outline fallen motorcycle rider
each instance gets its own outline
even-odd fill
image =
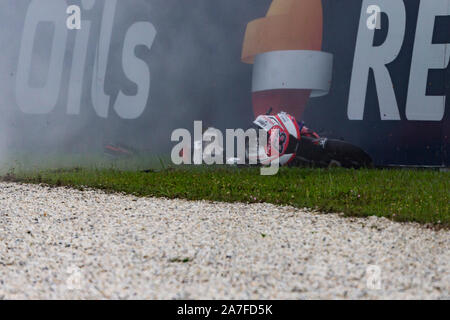
[[[270,115],[270,110],[268,114],[258,116],[253,123],[253,127],[259,132],[262,128],[267,134],[267,146],[258,146],[258,152],[259,163],[266,165],[271,163],[264,160],[264,154],[269,160],[272,154],[270,145],[273,140],[274,132],[278,133],[279,147],[278,153],[280,165],[293,166],[303,166],[308,165],[320,167],[338,166],[348,168],[372,167],[372,158],[362,149],[345,141],[330,139],[321,137],[316,133],[305,126],[303,122],[299,122],[292,116],[284,112],[279,113],[275,115]],[[246,149],[246,160],[252,156]]]

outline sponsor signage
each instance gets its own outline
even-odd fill
[[[1,142],[5,148],[28,149],[39,148],[85,152],[99,150],[103,144],[116,141],[155,153],[167,152],[171,147],[170,135],[173,129],[190,126],[196,119],[220,129],[248,127],[255,116],[271,108],[275,111],[286,111],[305,121],[309,126],[325,136],[344,139],[360,146],[370,153],[377,165],[450,166],[449,121],[450,0],[125,0],[2,0],[0,14],[0,106],[4,116],[0,123],[6,134]]]

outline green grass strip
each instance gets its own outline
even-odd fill
[[[243,168],[200,167],[171,169],[147,173],[132,171],[122,171],[110,169],[87,169],[29,172],[9,174],[6,179],[30,183],[43,183],[55,186],[69,186],[79,188],[94,188],[112,192],[122,192],[139,196],[149,196],[195,200],[204,200],[253,203],[265,202],[280,205],[289,205],[299,208],[317,209],[326,213],[335,212],[358,217],[373,216],[386,217],[400,222],[409,221],[438,225],[446,228],[450,225],[449,202],[449,190],[450,173],[431,170],[356,170],[332,169],[282,168],[277,176],[260,176],[258,168]]]

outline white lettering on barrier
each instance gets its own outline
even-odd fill
[[[67,114],[76,115],[80,113],[84,74],[88,49],[88,43],[91,31],[91,23],[81,19],[81,8],[77,6],[67,6],[66,0],[32,0],[28,6],[20,47],[15,88],[15,95],[18,106],[25,114],[48,114],[56,107],[60,93],[68,34],[69,30],[77,31],[71,66],[69,89],[67,99]],[[133,96],[128,96],[120,92],[113,106],[117,114],[123,119],[134,119],[139,117],[145,109],[149,97],[150,85],[150,71],[148,65],[136,56],[134,51],[137,46],[144,45],[150,50],[157,33],[151,22],[136,22],[127,30],[123,46],[122,59],[122,67],[125,75],[138,86],[137,93]],[[91,92],[92,105],[98,116],[105,118],[109,116],[110,96],[104,92],[116,9],[117,0],[104,1],[102,21],[95,54]],[[42,22],[51,24],[55,32],[44,36],[52,36],[49,57],[48,75],[42,87],[34,87],[30,85],[29,80],[34,69],[32,65],[34,45],[37,40],[37,28]],[[82,10],[89,10],[94,7],[96,0],[82,0]]]
[[[367,93],[367,86],[369,78],[369,70],[373,71],[380,111],[381,120],[401,120],[394,86],[387,65],[396,60],[403,46],[405,36],[406,18],[406,8],[403,0],[364,0],[361,14],[350,86],[348,106],[348,119],[353,120],[363,120]],[[411,67],[406,107],[406,119],[413,121],[442,121],[445,113],[445,96],[427,96],[428,72],[432,69],[447,69],[450,58],[450,49],[449,44],[432,44],[437,16],[450,16],[450,0],[437,0],[435,1],[421,1],[420,4]],[[367,14],[374,5],[379,6],[380,10],[387,15],[389,22],[389,28],[385,42],[378,46],[374,46],[375,28],[368,28]]]

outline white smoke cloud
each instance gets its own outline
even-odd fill
[[[84,154],[102,152],[102,146],[109,142],[118,142],[157,154],[171,149],[170,134],[175,128],[192,126],[193,120],[203,120],[206,124],[224,128],[239,124],[235,116],[227,110],[227,106],[236,110],[236,106],[250,104],[251,67],[239,63],[242,39],[246,22],[263,14],[271,1],[241,0],[136,0],[118,1],[115,16],[105,78],[104,92],[111,100],[107,119],[99,116],[92,104],[91,87],[102,19],[104,0],[83,1],[84,5],[94,3],[92,10],[82,10],[82,19],[91,23],[85,66],[75,66],[84,70],[80,111],[77,115],[68,114],[67,105],[75,41],[78,30],[67,31],[67,43],[64,53],[64,66],[55,108],[49,113],[37,115],[26,114],[20,110],[16,96],[17,71],[26,13],[32,0],[1,0],[0,7],[0,107],[1,112],[0,163],[11,162],[16,156],[25,154],[32,158],[37,154]],[[153,24],[157,33],[153,44],[149,50],[146,37],[134,52],[138,60],[148,65],[151,77],[149,102],[141,116],[133,120],[122,119],[114,108],[114,104],[121,91],[123,96],[128,97],[136,95],[143,81],[136,84],[126,73],[122,64],[122,55],[125,36],[129,27],[138,22],[145,22]],[[30,86],[39,87],[46,83],[50,56],[50,33],[55,32],[49,23],[39,25],[34,42]],[[21,95],[20,100],[39,106],[39,100]],[[81,0],[66,0],[67,5],[82,5]],[[249,117],[243,107],[242,119]],[[37,0],[41,3],[54,0]]]

